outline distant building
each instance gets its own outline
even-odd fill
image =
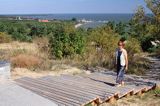
[[[49,22],[49,20],[42,20],[40,19],[37,21],[42,22]]]
[[[21,17],[16,17],[16,20],[22,20]]]

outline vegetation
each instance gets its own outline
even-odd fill
[[[119,39],[119,38],[118,34],[114,32],[111,28],[107,26],[102,26],[104,27],[97,28],[92,30],[90,30],[89,34],[88,32],[87,41],[86,52],[84,56],[85,61],[85,65],[90,66],[98,66],[96,65],[104,67],[113,68],[114,64],[114,54],[115,50],[117,47],[117,43]]]
[[[16,56],[11,59],[12,65],[14,65],[14,67],[27,68],[35,68],[39,66],[40,65],[41,61],[38,57],[29,55],[21,54],[17,56]]]
[[[109,25],[113,30],[121,35],[121,36],[126,38],[127,40],[127,37],[131,37],[135,38],[139,41],[141,46],[143,50],[143,51],[154,52],[156,49],[154,47],[153,42],[155,42],[157,43],[156,48],[160,45],[160,43],[158,43],[156,42],[160,40],[160,11],[159,13],[160,4],[159,0],[146,0],[147,5],[150,10],[151,10],[153,14],[146,14],[144,8],[141,6],[139,6],[136,12],[131,20],[127,23],[123,23],[121,22],[117,23],[113,22],[110,22],[106,25]]]
[[[62,26],[66,24],[68,25],[73,23],[71,23],[66,21],[67,22],[57,22],[43,23],[35,21],[20,21],[12,20],[14,21],[5,20],[1,20],[0,23],[0,32],[4,32],[10,35],[11,35],[11,37],[15,40],[19,41],[32,42],[32,41],[35,37],[39,37],[48,36],[53,33],[54,33],[56,27],[60,25],[62,25]]]
[[[12,38],[7,34],[2,32],[0,32],[0,43],[7,43],[11,42]]]
[[[72,57],[76,54],[77,54],[81,55],[84,51],[85,41],[85,32],[81,29],[77,30],[73,28],[70,28],[69,26],[65,28],[61,26],[60,26],[56,28],[54,33],[50,36],[49,45],[51,50],[51,54],[57,58],[61,59],[67,57]],[[69,29],[71,30],[68,30]]]
[[[114,53],[117,46],[117,42],[121,39],[127,40],[126,47],[129,57],[129,64],[131,65],[128,72],[131,73],[135,73],[142,74],[144,71],[139,72],[138,70],[144,70],[147,66],[147,62],[141,62],[145,59],[140,58],[137,54],[145,52],[154,52],[160,55],[160,4],[159,0],[146,0],[147,5],[149,9],[154,13],[152,14],[146,14],[144,9],[142,6],[138,7],[138,8],[132,19],[128,22],[118,22],[120,23],[113,22],[109,22],[104,26],[92,29],[90,28],[86,30],[84,29],[75,29],[74,26],[77,20],[74,18],[70,21],[52,21],[48,23],[44,23],[35,21],[0,20],[0,43],[6,43],[11,41],[12,39],[17,41],[26,42],[31,42],[35,41],[39,47],[41,52],[45,52],[47,54],[51,54],[46,58],[51,59],[71,59],[73,60],[78,58],[82,65],[88,67],[95,66],[99,66],[108,68],[113,69],[114,67]],[[20,61],[18,56],[13,60],[19,61],[18,65],[23,66],[19,63],[25,63]],[[38,64],[40,63],[34,62],[32,62]],[[26,60],[29,61],[31,60]]]
[[[155,89],[157,90],[154,90],[155,95],[159,97],[160,97],[160,89]]]

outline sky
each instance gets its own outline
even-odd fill
[[[146,6],[146,2],[145,4],[144,0],[0,0],[0,14],[45,14],[64,13],[135,13],[136,10],[138,6],[143,5],[141,6],[145,7],[146,13],[150,13],[150,11]]]

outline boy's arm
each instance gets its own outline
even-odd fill
[[[126,49],[125,52],[125,58],[126,66],[126,70],[128,70],[128,55]]]
[[[128,55],[126,49],[124,52],[125,58],[126,70],[128,70]]]

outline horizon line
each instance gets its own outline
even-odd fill
[[[0,14],[1,15],[46,15],[59,14],[136,14],[134,13],[10,13],[8,14]],[[148,14],[154,14],[152,13],[145,13]]]

